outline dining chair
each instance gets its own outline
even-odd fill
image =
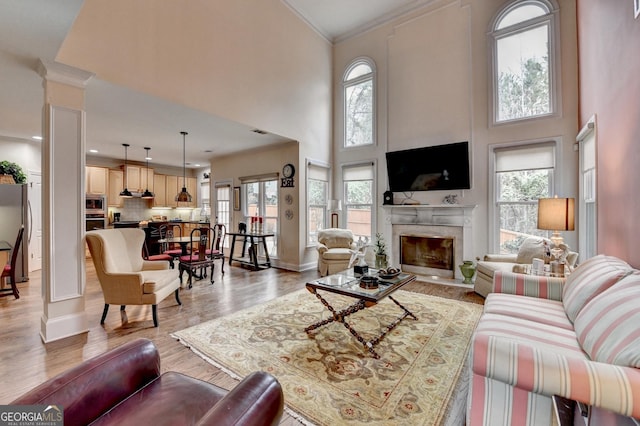
[[[0,288],[0,297],[13,294],[14,298],[19,300],[19,291],[16,284],[16,264],[19,252],[19,249],[22,242],[24,230],[24,225],[22,225],[18,232],[17,238],[12,250],[10,262],[4,266],[2,273],[0,277],[0,282],[4,283],[5,279],[9,277],[11,288]]]
[[[145,240],[143,247],[143,259],[150,261],[168,261],[171,269],[175,269],[174,260],[174,256],[168,254],[162,253],[154,255],[150,255],[146,241]]]
[[[190,236],[191,240],[190,245],[192,249],[191,253],[179,257],[179,274],[181,284],[182,282],[182,275],[186,270],[190,278],[188,280],[189,288],[192,288],[192,281],[194,276],[198,279],[202,279],[207,277],[207,268],[211,267],[211,284],[214,284],[213,275],[213,264],[214,260],[211,256],[207,254],[207,250],[211,250],[209,243],[212,239],[212,229],[208,227],[200,227],[192,230]],[[195,273],[199,270],[199,275]]]
[[[182,237],[182,229],[181,225],[172,224],[170,225],[163,225],[159,227],[160,235],[161,239],[177,237]],[[182,255],[182,249],[179,244],[175,243],[168,243],[162,253],[169,255],[176,259]]]
[[[211,247],[206,250],[206,254],[213,260],[222,259],[221,266],[221,271],[224,275],[224,241],[226,233],[226,228],[224,224],[216,224],[211,228],[210,228],[212,236],[212,242]],[[212,268],[212,275],[213,273],[213,266]]]

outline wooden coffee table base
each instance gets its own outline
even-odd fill
[[[319,321],[305,328],[305,332],[308,334],[313,330],[332,322],[341,322],[349,331],[376,359],[380,358],[379,354],[374,350],[374,346],[376,345],[405,318],[409,316],[416,320],[416,316],[397,301],[392,296],[386,296],[404,311],[404,314],[399,317],[389,325],[385,327],[382,333],[376,337],[368,341],[357,332],[345,319],[348,316],[375,304],[361,299],[343,310],[337,311],[331,306],[327,300],[322,297],[316,289],[307,287],[308,290],[315,295],[328,310],[332,313],[332,317]]]

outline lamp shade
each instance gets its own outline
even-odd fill
[[[543,198],[538,200],[538,216],[537,225],[538,229],[558,231],[571,231],[575,229],[575,198],[556,198]]]
[[[341,211],[342,209],[342,207],[341,200],[329,200],[329,202],[328,209],[332,211]]]

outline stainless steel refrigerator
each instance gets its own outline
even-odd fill
[[[25,226],[22,243],[20,244],[18,257],[16,263],[16,281],[21,282],[28,281],[28,258],[29,222],[30,208],[28,199],[27,184],[0,184],[0,239],[8,242],[13,246],[15,243],[21,225]]]

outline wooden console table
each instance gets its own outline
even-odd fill
[[[229,265],[231,265],[233,261],[236,261],[243,265],[249,266],[256,270],[263,268],[270,268],[271,264],[269,254],[266,243],[266,238],[276,236],[272,233],[252,233],[230,232],[228,234],[231,238],[231,248],[229,258]],[[242,249],[240,257],[235,257],[235,247],[237,238],[242,238]],[[260,245],[264,249],[264,261],[259,260],[258,252]],[[247,250],[247,242],[249,246]]]

